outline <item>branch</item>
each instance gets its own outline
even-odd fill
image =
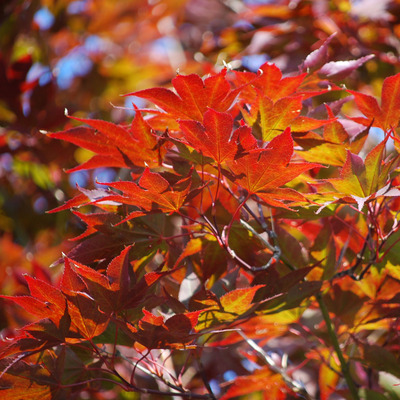
[[[252,226],[245,221],[241,219],[240,218],[240,223],[255,236],[262,242],[262,244],[266,246],[269,250],[273,252],[273,254],[269,261],[264,265],[260,267],[252,267],[251,270],[255,272],[265,270],[269,268],[272,264],[274,261],[278,261],[280,259],[281,255],[281,251],[280,247],[276,245],[274,247],[257,232],[254,230]]]
[[[332,278],[332,280],[346,276],[348,276],[352,279],[354,280],[358,280],[362,279],[362,278],[370,267],[372,265],[373,261],[371,261],[365,270],[359,275],[355,275],[355,272],[361,263],[364,258],[364,255],[367,248],[368,242],[370,238],[370,231],[365,239],[363,246],[361,250],[357,255],[355,264],[353,266],[346,270],[341,271],[335,274]]]
[[[122,382],[112,381],[113,382],[121,386],[121,388],[123,384],[123,389],[127,391],[132,391],[147,394],[155,394],[160,396],[177,397],[192,399],[215,400],[214,395],[210,394],[201,395],[191,392],[172,384],[156,374],[139,365],[140,360],[135,363],[130,360],[126,357],[119,353],[118,352],[118,356],[133,365],[138,369],[156,379],[160,379],[164,383],[172,389],[176,390],[176,392],[171,391],[167,392],[162,391],[153,389],[140,388],[129,382],[120,376],[117,371],[109,371],[109,373],[113,374],[123,381]],[[104,380],[103,378],[99,378],[99,380]]]
[[[327,308],[322,298],[321,292],[316,297],[324,319],[326,326],[327,326],[328,334],[338,358],[341,366],[341,370],[350,392],[353,399],[356,400],[360,400],[357,388],[351,376],[348,364],[344,358],[339,342],[337,337]]]
[[[203,365],[201,361],[200,355],[196,351],[196,356],[195,360],[198,365],[198,371],[203,382],[208,392],[210,397],[212,400],[216,400],[216,398],[209,383],[205,374],[205,370]]]
[[[158,375],[155,373],[146,368],[137,362],[135,362],[131,360],[120,352],[118,350],[118,357],[129,363],[137,369],[146,374],[150,376],[156,380],[159,380],[166,385],[172,389],[173,389],[182,393],[183,392],[184,394],[185,390],[183,388],[176,385],[167,380],[162,376]]]
[[[288,375],[285,368],[281,368],[277,366],[273,360],[256,342],[249,338],[247,336],[242,330],[238,329],[237,331],[252,349],[256,351],[266,363],[272,371],[282,376],[286,384],[295,392],[299,394],[305,398],[311,400],[311,397],[306,390],[302,383],[294,380]]]

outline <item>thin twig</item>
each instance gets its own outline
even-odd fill
[[[203,365],[201,361],[200,355],[197,352],[195,360],[197,362],[198,366],[198,371],[208,392],[210,396],[211,399],[216,400],[216,398],[208,381],[206,376],[205,375],[205,370]]]
[[[311,399],[311,397],[306,390],[302,383],[294,380],[286,373],[286,368],[282,368],[278,367],[271,357],[259,346],[256,342],[249,338],[247,336],[243,331],[239,329],[237,331],[252,349],[256,351],[266,363],[272,371],[282,376],[287,385],[295,392],[302,396],[306,399]]]
[[[273,246],[266,240],[257,232],[254,230],[252,226],[245,221],[241,219],[240,218],[240,223],[248,230],[260,240],[269,250],[273,252],[273,254],[269,261],[264,265],[260,267],[254,267],[253,266],[252,271],[260,271],[268,269],[272,264],[274,261],[278,261],[281,255],[281,251],[279,247],[280,246]]]
[[[133,391],[142,393],[147,394],[156,394],[156,395],[173,397],[175,396],[183,398],[194,399],[215,400],[215,397],[208,394],[204,395],[198,394],[188,391],[186,391],[182,388],[178,387],[163,379],[159,376],[147,370],[139,365],[140,359],[138,362],[134,363],[125,357],[119,354],[119,356],[133,365],[137,368],[149,375],[162,381],[172,389],[177,390],[176,392],[166,392],[152,389],[140,388],[129,382],[119,375],[117,371],[113,370],[108,372],[119,378],[123,382],[111,381],[122,386],[124,386],[124,390],[129,391]],[[105,378],[98,378],[98,380],[105,380]]]
[[[370,236],[370,232],[368,232],[368,234],[364,241],[363,246],[361,250],[357,255],[355,264],[351,267],[345,270],[339,272],[335,274],[332,278],[332,280],[346,276],[348,276],[353,279],[355,280],[359,280],[357,276],[356,277],[355,272],[364,259],[364,255],[367,248],[368,243]]]
[[[250,224],[245,221],[241,219],[240,220],[241,225],[247,229],[248,230],[261,241],[264,246],[268,248],[271,252],[275,252],[275,247],[270,244],[266,239],[253,228]]]
[[[161,381],[166,385],[175,390],[180,392],[184,392],[185,390],[181,387],[175,385],[169,381],[168,381],[162,376],[158,375],[155,373],[146,368],[137,362],[135,362],[131,360],[130,359],[119,352],[118,357],[129,363],[137,369],[146,374],[157,380]]]

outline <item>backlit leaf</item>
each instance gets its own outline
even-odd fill
[[[26,376],[24,377],[12,375],[6,373],[2,376],[0,384],[0,394],[4,399],[11,400],[31,399],[29,400],[50,400],[54,398],[52,392],[52,388],[44,383],[37,383],[29,377]]]
[[[218,74],[207,78],[203,81],[199,76],[194,74],[188,75],[179,75],[172,80],[172,82],[177,94],[166,88],[151,88],[128,94],[147,99],[159,107],[167,113],[166,117],[171,122],[170,129],[175,129],[176,122],[173,120],[180,119],[185,120],[189,119],[203,122],[203,116],[209,107],[219,112],[226,112],[231,106],[242,88],[232,89],[226,78],[226,68]]]
[[[335,358],[332,354],[328,354],[328,361],[327,359],[328,364],[324,363],[321,364],[319,371],[318,381],[319,385],[321,400],[328,400],[331,395],[336,392],[336,387],[338,383],[340,378],[339,371],[339,365],[335,362]]]
[[[359,109],[365,116],[367,118],[355,118],[356,121],[367,126],[371,124],[384,130],[394,129],[398,126],[400,118],[400,99],[399,95],[400,79],[400,74],[392,76],[385,79],[382,86],[382,102],[380,107],[376,99],[369,95],[350,90],[347,91],[352,94]]]
[[[342,194],[342,197],[351,196],[358,205],[358,209],[361,211],[366,201],[379,196],[388,196],[400,194],[389,193],[389,187],[387,186],[388,172],[394,166],[398,156],[390,160],[383,160],[386,146],[387,138],[369,152],[364,161],[358,156],[352,153],[348,149],[347,157],[340,174],[340,178],[333,178],[325,180],[334,187],[336,191]]]
[[[382,113],[384,117],[384,125],[386,129],[391,127],[395,128],[398,125],[400,117],[399,115],[400,109],[400,74],[388,77],[384,80],[382,88],[382,103],[381,105],[382,109]]]
[[[251,194],[256,194],[269,205],[287,208],[283,201],[304,201],[304,197],[299,193],[293,190],[285,189],[277,189],[281,186],[289,182],[304,172],[321,165],[317,164],[307,163],[291,163],[290,161],[293,154],[293,140],[289,128],[272,140],[266,148],[252,150],[246,155],[228,164],[230,168],[236,178],[235,182],[239,184]]]
[[[255,294],[263,285],[254,286],[242,289],[238,289],[228,292],[219,299],[219,304],[211,306],[211,307],[204,310],[200,315],[196,329],[199,330],[205,329],[218,323],[226,323],[238,319],[253,307],[253,303],[252,302]]]
[[[232,135],[233,123],[233,119],[229,114],[216,112],[212,109],[208,109],[204,115],[204,121],[203,125],[196,121],[184,120],[180,121],[179,124],[189,145],[206,156],[211,157],[219,164],[227,160],[232,160],[238,151],[237,141],[239,130],[236,130]]]
[[[70,170],[70,172],[85,169],[89,169],[103,167],[125,167],[129,168],[133,165],[140,166],[157,164],[160,155],[156,148],[157,140],[150,127],[143,118],[138,110],[129,129],[106,121],[71,117],[78,121],[88,124],[91,128],[83,127],[79,127],[60,132],[48,134],[50,137],[67,141],[96,153],[92,158],[83,164]]]
[[[138,328],[134,334],[134,335],[138,342],[150,349],[161,348],[184,348],[192,342],[194,338],[194,329],[198,320],[198,317],[201,311],[189,312],[182,314],[177,314],[165,320],[162,316],[157,316],[148,311],[143,308],[144,317],[139,321]]]
[[[175,184],[180,189],[174,190],[170,186],[169,182],[159,174],[151,172],[149,168],[146,168],[138,184],[128,181],[112,182],[106,184],[115,189],[122,191],[122,195],[117,194],[106,197],[100,201],[116,201],[125,204],[133,205],[139,207],[145,211],[158,210],[167,213],[177,212],[183,205],[190,190],[191,180],[191,175],[180,180]],[[143,215],[143,213],[132,212],[133,213],[123,220],[123,221]]]
[[[109,316],[100,310],[94,299],[85,292],[86,287],[83,281],[74,270],[73,262],[65,258],[65,263],[64,272],[61,283],[62,285],[62,289],[66,295],[68,300],[68,311],[71,318],[71,326],[75,328],[79,334],[83,336],[86,339],[91,339],[101,334],[107,327],[109,320]],[[95,275],[95,271],[93,269],[93,275]]]
[[[226,400],[228,399],[246,395],[258,391],[263,392],[267,392],[271,399],[284,400],[286,396],[287,387],[280,374],[275,374],[266,367],[260,368],[262,369],[255,370],[253,374],[246,376],[240,376],[234,379],[228,390],[221,398],[221,400]]]

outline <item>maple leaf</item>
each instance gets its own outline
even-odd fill
[[[25,278],[28,284],[31,295],[37,299],[46,303],[51,310],[52,311],[45,316],[50,318],[57,326],[66,311],[66,298],[59,289],[39,279],[36,279],[26,275]]]
[[[20,330],[21,332],[10,340],[0,342],[0,359],[20,354],[26,355],[31,354],[48,349],[66,342],[70,337],[80,337],[69,331],[70,323],[69,315],[66,313],[62,319],[58,327],[49,319],[41,319],[40,321],[26,325]]]
[[[396,128],[398,126],[400,118],[400,72],[399,74],[386,78],[383,83],[382,87],[381,102],[381,106],[379,106],[378,101],[373,97],[369,95],[350,90],[347,91],[352,94],[359,109],[363,113],[365,117],[359,117],[351,118],[355,121],[366,126],[372,125],[380,128],[385,131]]]
[[[263,392],[268,392],[268,396],[272,399],[283,400],[287,398],[286,393],[288,389],[281,375],[274,373],[268,367],[264,367],[257,370],[252,374],[245,376],[236,377],[232,382],[228,390],[221,398],[221,400],[225,400],[236,397],[250,394],[258,391]]]
[[[115,256],[115,255],[122,251],[125,246],[131,244],[135,235],[131,235],[130,232],[124,232],[123,229],[115,229],[112,235],[108,232],[104,233],[98,232],[90,237],[86,238],[75,246],[67,253],[67,257],[75,261],[88,265],[98,262],[99,263],[106,263],[112,260]]]
[[[201,289],[191,296],[189,306],[191,310],[203,310],[209,308],[221,308],[221,304],[217,296],[213,292],[209,290]]]
[[[27,276],[25,276],[31,295],[21,296],[0,296],[5,299],[10,300],[22,307],[26,311],[31,314],[40,318],[40,321],[29,324],[22,328],[23,333],[19,335],[10,343],[6,343],[0,351],[0,358],[25,351],[33,351],[52,347],[57,344],[64,342],[66,337],[70,334],[69,330],[71,321],[68,313],[67,300],[63,293],[57,288],[44,281]]]
[[[106,212],[86,214],[81,213],[76,211],[72,211],[74,215],[80,218],[83,222],[87,224],[87,229],[83,233],[78,236],[70,240],[76,241],[85,238],[99,231],[112,234],[113,230],[112,227],[116,224],[121,220],[120,216],[113,213]],[[51,211],[54,212],[54,210]]]
[[[144,316],[138,323],[138,328],[131,328],[137,341],[149,349],[164,348],[186,348],[194,340],[195,327],[197,323],[199,315],[201,311],[188,312],[180,314],[176,314],[164,321],[164,317],[155,315],[145,309],[142,310]]]
[[[1,295],[2,299],[10,300],[17,304],[26,310],[27,312],[42,318],[44,318],[49,315],[50,307],[46,303],[35,298],[31,296],[7,296]]]
[[[80,276],[75,271],[73,267],[73,262],[66,258],[64,260],[64,272],[61,281],[61,289],[68,301],[68,310],[71,320],[71,329],[75,330],[86,339],[91,339],[99,335],[104,332],[108,325],[110,316],[106,313],[99,310],[97,304],[91,296],[87,292],[86,285]]]
[[[222,296],[216,304],[215,298],[208,296],[206,301],[200,300],[196,302],[205,306],[209,305],[209,307],[201,311],[196,329],[199,331],[208,328],[217,324],[228,323],[241,317],[247,313],[254,306],[253,299],[257,291],[265,285],[257,285],[255,286],[241,289],[237,289],[229,292]]]
[[[21,362],[11,368],[7,368],[8,366],[4,363],[0,363],[0,370],[7,371],[7,372],[1,374],[0,385],[0,393],[3,399],[12,400],[22,399],[39,400],[50,400],[55,398],[56,392],[57,382],[53,381],[53,378],[50,373],[43,368],[39,369],[25,362]]]
[[[389,135],[386,139],[379,144],[369,152],[364,161],[359,156],[352,153],[348,150],[346,160],[340,173],[340,178],[336,178],[326,179],[325,181],[330,183],[339,194],[335,197],[342,198],[349,197],[357,203],[360,212],[367,201],[380,196],[400,196],[400,191],[396,188],[390,188],[390,182],[388,183],[388,175],[393,168],[397,166],[399,159],[398,155],[388,160],[384,161],[384,157],[386,145]]]
[[[326,358],[327,358],[326,363],[322,363],[319,370],[319,377],[318,375],[319,386],[321,393],[321,400],[328,400],[330,396],[334,393],[339,380],[340,376],[336,371],[340,370],[335,359],[329,351],[329,354],[325,354]],[[320,352],[319,357],[323,356]]]
[[[191,184],[191,174],[175,183],[175,190],[164,177],[157,173],[151,172],[149,168],[146,168],[139,181],[139,185],[133,182],[126,181],[107,183],[105,184],[115,189],[122,191],[122,195],[115,194],[105,197],[100,201],[116,201],[125,204],[136,206],[147,212],[154,210],[158,210],[167,213],[177,212],[183,205],[189,193]],[[122,222],[145,214],[142,212],[134,211],[126,218]]]
[[[306,75],[302,74],[292,77],[282,77],[282,73],[276,65],[268,63],[264,63],[260,68],[258,74],[247,72],[235,72],[235,82],[244,86],[240,96],[239,103],[249,105],[246,107],[241,106],[241,112],[246,122],[252,127],[259,117],[262,134],[262,139],[268,141],[282,132],[290,125],[293,131],[304,132],[321,127],[329,121],[317,120],[300,115],[302,108],[302,101],[310,97],[324,93],[325,89],[312,92],[305,92],[299,89]]]
[[[192,181],[191,176],[192,171],[185,177],[179,180],[171,187],[170,183],[160,174],[151,172],[147,166],[139,181],[139,185],[133,182],[127,181],[100,183],[123,192],[122,196],[109,190],[101,189],[96,189],[90,190],[78,187],[82,193],[76,196],[62,205],[48,212],[53,213],[72,208],[78,208],[88,204],[92,204],[107,210],[122,204],[129,204],[140,208],[144,211],[134,211],[123,220],[119,220],[119,224],[124,222],[130,219],[145,215],[149,211],[175,212],[179,210],[185,202],[188,195],[196,195],[198,191],[194,190],[190,191]],[[107,215],[107,213],[97,213],[86,215],[77,212],[76,215],[88,224],[88,230],[74,240],[83,238],[97,231],[95,227],[96,224],[104,230],[105,224],[115,224],[119,218],[117,215]]]
[[[210,108],[220,112],[224,112],[230,109],[241,90],[241,88],[232,89],[226,77],[227,70],[223,69],[220,73],[207,78],[203,81],[197,74],[183,75],[178,75],[171,81],[176,92],[165,88],[151,88],[127,94],[126,96],[132,95],[143,98],[152,102],[167,113],[162,117],[170,129],[174,129],[178,128],[176,120],[181,119],[185,120],[190,119],[202,122],[204,113]]]
[[[323,42],[319,48],[308,54],[300,68],[301,70],[305,71],[309,71],[310,69],[315,70],[319,68],[324,64],[325,64],[328,59],[328,45],[337,34],[336,32],[331,35]]]
[[[231,115],[226,113],[221,113],[210,108],[205,112],[203,124],[196,121],[188,120],[180,120],[179,125],[183,132],[185,141],[197,151],[203,153],[206,157],[211,157],[219,164],[229,160],[233,160],[240,150],[238,143],[241,142],[251,141],[251,131],[249,127],[242,126],[232,132],[233,128],[233,119]]]
[[[159,280],[165,273],[150,272],[146,274],[138,282],[129,261],[129,252],[132,247],[128,245],[120,254],[111,261],[107,267],[105,274],[78,262],[66,258],[66,262],[73,267],[75,275],[71,278],[82,280],[88,289],[89,294],[97,303],[102,312],[108,315],[112,313],[118,313],[123,310],[135,307],[142,302],[149,288]],[[76,282],[79,286],[80,281]]]
[[[27,282],[30,290],[31,296],[0,296],[1,297],[10,300],[24,308],[28,312],[41,318],[48,318],[52,320],[56,326],[58,326],[66,311],[66,299],[60,290],[44,281],[27,276],[24,276]]]
[[[10,356],[27,352],[33,353],[54,346],[54,342],[50,343],[50,344],[39,340],[21,329],[22,332],[12,338],[12,341],[0,341],[0,360]]]
[[[71,169],[67,172],[104,167],[124,167],[131,168],[133,165],[143,167],[146,165],[158,165],[159,157],[164,154],[164,150],[160,150],[161,154],[157,148],[157,138],[138,110],[129,129],[106,121],[73,117],[70,118],[87,124],[92,127],[77,127],[65,131],[48,134],[50,137],[67,141],[96,153],[92,158],[81,165]]]
[[[113,311],[117,305],[113,303],[114,298],[111,294],[111,290],[109,281],[105,275],[76,261],[65,258],[66,269],[73,279],[79,282],[82,287],[78,292],[83,293],[87,290],[91,298],[95,300],[99,307],[104,313],[109,314]],[[69,289],[65,289],[65,285],[62,285],[67,294],[71,292],[72,285],[68,285]],[[82,284],[82,283],[84,283],[85,289]]]
[[[269,141],[278,135],[288,127],[290,126],[292,131],[301,132],[306,132],[320,127],[330,122],[330,120],[318,120],[303,116],[300,116],[302,106],[303,96],[301,95],[281,98],[274,103],[271,99],[258,92],[259,96],[258,100],[255,104],[258,108],[260,118],[260,122],[262,134],[262,139],[265,141]]]
[[[240,95],[241,99],[247,103],[253,105],[257,96],[257,91],[270,99],[274,102],[278,100],[295,94],[306,76],[306,74],[301,74],[297,76],[284,78],[279,68],[274,64],[266,62],[259,69],[259,73],[235,71],[235,82],[237,86],[243,86],[243,89]]]
[[[295,190],[287,188],[281,188],[279,187],[289,182],[304,172],[322,165],[311,163],[290,163],[293,153],[293,140],[288,127],[283,133],[276,137],[265,148],[250,150],[248,154],[228,164],[235,177],[234,181],[248,191],[249,195],[256,194],[264,201],[271,206],[289,208],[282,201],[305,201],[305,197]]]
[[[318,120],[300,115],[303,106],[302,101],[313,96],[324,93],[324,90],[313,92],[298,91],[306,75],[305,73],[297,76],[282,78],[282,73],[275,64],[266,63],[260,67],[258,75],[250,72],[236,72],[236,80],[237,84],[246,85],[240,95],[240,104],[247,104],[247,107],[241,107],[241,111],[244,118],[247,123],[252,126],[259,120],[263,141],[269,141],[282,132],[289,126],[296,132],[306,132],[320,127],[329,122],[329,121]]]
[[[79,208],[86,205],[91,204],[96,204],[98,207],[106,209],[108,211],[119,204],[115,202],[103,200],[113,192],[101,188],[91,189],[87,189],[77,186],[77,189],[82,193],[80,193],[71,199],[66,201],[64,204],[47,212],[49,213],[53,213],[62,211],[73,208]],[[111,219],[116,217],[110,217]]]
[[[350,138],[343,126],[335,117],[332,111],[328,105],[325,105],[330,121],[325,124],[322,138],[318,135],[311,132],[306,135],[299,136],[294,139],[301,146],[303,150],[298,152],[304,160],[311,162],[321,161],[325,164],[337,166],[342,166],[346,158],[346,147],[354,148],[360,142],[364,143],[362,138],[366,139],[367,135],[360,137],[361,140],[355,140],[354,143],[350,143]]]

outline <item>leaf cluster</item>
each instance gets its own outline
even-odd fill
[[[69,118],[65,129],[57,132],[50,123],[44,139],[55,152],[61,142],[70,155],[75,146],[91,155],[67,172],[92,171],[101,168],[116,171],[117,179],[97,182],[97,188],[78,187],[74,196],[50,211],[49,215],[65,215],[68,209],[85,229],[52,267],[61,269],[58,276],[33,263],[30,275],[23,275],[17,266],[22,249],[5,236],[0,242],[6,256],[0,267],[3,290],[1,297],[9,323],[0,346],[0,392],[3,398],[59,399],[70,398],[132,398],[165,396],[198,399],[265,397],[280,399],[309,398],[398,399],[395,383],[399,380],[399,288],[399,158],[400,73],[388,77],[382,81],[380,94],[363,91],[358,85],[349,91],[340,84],[345,78],[350,86],[357,70],[364,71],[385,61],[383,33],[373,46],[365,45],[369,38],[364,29],[352,43],[346,34],[360,28],[352,21],[363,18],[362,11],[346,10],[347,1],[318,2],[298,1],[294,7],[282,2],[250,8],[241,15],[252,22],[250,45],[238,27],[224,30],[218,43],[202,43],[202,50],[210,59],[223,43],[228,54],[235,43],[250,52],[257,34],[270,30],[276,37],[262,43],[274,58],[283,42],[309,49],[309,35],[298,35],[298,27],[324,33],[325,40],[316,44],[315,49],[281,65],[265,62],[256,72],[229,68],[207,68],[208,75],[178,73],[169,85],[136,90],[125,95],[144,100],[141,107],[134,105],[134,119],[119,123],[76,115]],[[36,81],[30,89],[24,84],[31,60],[22,59],[8,67],[7,81],[14,89],[4,100],[25,126],[29,126],[18,99],[29,90],[43,90]],[[316,26],[317,4],[331,8],[329,17]],[[381,12],[373,24],[386,32],[390,14]],[[98,32],[107,29],[104,9],[91,30]],[[355,57],[339,59],[341,49],[363,49]],[[174,5],[153,14],[167,18]],[[342,28],[334,35],[329,31],[332,24]],[[299,23],[285,28],[286,18]],[[11,278],[5,274],[7,265],[13,267]],[[28,163],[41,157],[38,151],[37,158],[26,155]],[[383,139],[370,142],[379,131]],[[294,62],[298,71],[287,74]],[[46,111],[52,115],[51,100]],[[329,50],[336,56],[330,62]]]

